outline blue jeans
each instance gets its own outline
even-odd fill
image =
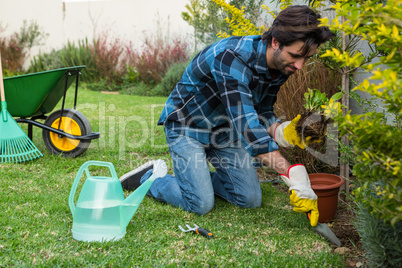
[[[253,159],[240,143],[230,143],[227,138],[220,139],[219,134],[215,139],[214,145],[206,145],[201,143],[195,139],[177,133],[165,126],[165,133],[170,152],[173,162],[174,176],[168,174],[164,177],[155,179],[148,193],[148,194],[160,201],[165,202],[200,215],[205,214],[212,210],[214,203],[214,196],[216,195],[224,199],[237,206],[245,208],[253,208],[261,206],[261,191],[260,184],[255,167],[253,165]],[[149,171],[142,177],[141,182],[145,181],[150,176],[152,171]],[[208,162],[215,168],[216,172],[211,172]]]

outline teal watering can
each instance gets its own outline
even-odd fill
[[[158,160],[154,163],[152,176],[125,199],[123,189],[115,171],[113,164],[108,162],[94,161],[89,161],[83,164],[80,168],[75,179],[69,195],[69,204],[73,219],[72,230],[73,238],[80,241],[103,241],[118,240],[125,236],[127,226],[153,182],[156,178],[165,176],[167,171],[166,163],[162,160]],[[112,177],[100,176],[91,176],[89,169],[90,166],[100,166],[109,168]],[[80,180],[85,171],[86,177],[76,204],[74,202],[74,197]]]

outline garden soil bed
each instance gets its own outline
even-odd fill
[[[367,263],[364,257],[364,252],[360,238],[355,226],[356,217],[353,209],[354,203],[347,199],[343,191],[340,195],[337,212],[334,221],[327,224],[332,230],[342,243],[341,247],[339,248],[335,245],[331,245],[333,251],[344,256],[344,267],[367,267]],[[268,174],[261,172],[257,172],[261,181],[271,181],[273,177],[277,177],[277,175]],[[273,182],[273,185],[279,190],[288,194],[288,189],[285,184]]]

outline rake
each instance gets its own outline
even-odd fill
[[[0,77],[1,107],[0,130],[0,162],[21,162],[31,160],[43,156],[42,154],[36,147],[7,110],[7,104],[5,98],[2,70],[1,63],[1,51],[0,53]]]

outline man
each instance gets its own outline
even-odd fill
[[[261,206],[261,190],[253,160],[256,160],[278,172],[291,191],[290,201],[296,211],[306,213],[311,212],[310,223],[316,227],[318,219],[317,198],[311,188],[306,168],[300,164],[292,165],[278,152],[278,145],[286,147],[295,145],[305,148],[307,141],[298,137],[294,129],[297,118],[291,122],[282,123],[274,116],[273,109],[280,86],[287,80],[288,76],[301,69],[306,60],[315,54],[317,47],[330,39],[334,35],[325,27],[318,27],[320,15],[305,6],[291,6],[279,13],[271,28],[261,36],[230,37],[207,47],[196,56],[189,65],[167,101],[158,123],[165,126],[165,135],[172,159],[175,176],[169,175],[155,180],[148,194],[159,200],[201,215],[207,213],[213,208],[215,195],[243,208],[253,208]],[[125,189],[135,188],[151,175],[152,162],[120,178]],[[216,171],[210,172],[210,163]]]

